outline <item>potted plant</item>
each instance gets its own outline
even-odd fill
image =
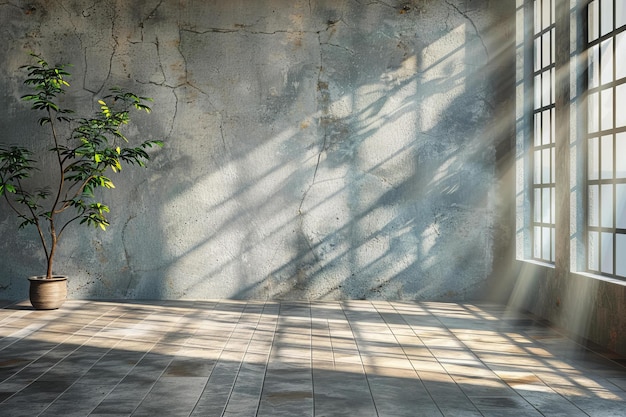
[[[91,117],[76,117],[73,110],[61,107],[59,98],[70,84],[65,79],[71,75],[66,69],[67,65],[50,66],[41,56],[31,54],[37,63],[22,67],[29,74],[24,82],[33,92],[20,98],[30,103],[33,111],[40,113],[39,125],[47,129],[53,163],[44,170],[36,169],[37,159],[35,153],[24,146],[14,145],[0,145],[0,195],[20,220],[19,227],[35,226],[47,263],[46,275],[30,277],[30,297],[32,305],[37,309],[55,309],[61,306],[67,294],[67,277],[53,274],[53,266],[59,242],[68,226],[77,223],[104,229],[110,224],[106,217],[109,207],[101,202],[99,190],[115,188],[108,172],[119,173],[124,164],[144,166],[150,157],[146,150],[154,146],[162,146],[162,142],[157,140],[146,140],[133,147],[122,132],[122,128],[130,122],[130,110],[134,109],[150,113],[151,109],[145,103],[151,100],[119,88],[111,88],[111,94],[98,101],[99,108]],[[36,173],[42,175],[38,181],[32,176]]]

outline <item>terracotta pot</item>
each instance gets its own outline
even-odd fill
[[[30,285],[30,289],[29,293],[30,297],[30,301],[33,307],[38,310],[47,310],[58,309],[65,301],[67,294],[67,277],[56,275],[50,279],[46,279],[45,276],[37,276],[29,277]]]

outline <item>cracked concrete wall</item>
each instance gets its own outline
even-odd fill
[[[99,2],[76,0],[0,1],[0,25],[5,46],[0,53],[4,69],[0,79],[4,112],[0,116],[3,143],[23,143],[41,150],[40,131],[20,97],[25,91],[19,66],[29,62],[28,51],[36,51],[53,63],[72,62],[72,90],[66,100],[88,110],[109,86],[124,85],[155,99],[152,115],[139,117],[131,135],[165,139],[165,149],[155,153],[149,168],[126,173],[105,200],[111,207],[111,226],[106,232],[76,227],[64,237],[55,270],[70,276],[70,298],[200,299],[225,297],[267,299],[343,299],[362,298],[463,300],[478,297],[492,270],[495,231],[500,229],[495,212],[497,119],[498,97],[490,76],[496,71],[502,25],[513,9],[512,1],[464,0],[429,1],[291,0],[236,1],[150,0]],[[26,276],[41,273],[44,263],[33,230],[20,229],[3,202],[0,208],[0,298],[25,298],[27,290]]]

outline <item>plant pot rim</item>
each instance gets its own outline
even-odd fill
[[[53,275],[51,279],[47,279],[45,275],[40,275],[38,276],[34,276],[28,277],[29,282],[30,281],[63,281],[68,279],[68,277],[64,275]]]

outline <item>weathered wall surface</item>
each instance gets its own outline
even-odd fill
[[[70,297],[193,299],[228,297],[314,299],[367,298],[460,300],[475,297],[492,270],[495,223],[497,89],[492,84],[498,53],[498,27],[511,2],[479,0],[420,1],[280,0],[248,1],[153,0],[104,2],[35,0],[0,3],[0,24],[4,46],[0,52],[3,71],[0,77],[2,143],[23,143],[42,149],[40,129],[19,97],[24,94],[22,65],[29,62],[28,51],[36,51],[53,63],[72,62],[72,90],[67,100],[89,110],[108,87],[121,84],[155,99],[152,115],[139,117],[137,128],[128,132],[167,142],[149,167],[115,180],[117,188],[104,200],[112,207],[111,226],[106,232],[76,227],[64,237],[55,272],[70,275]],[[18,230],[16,221],[3,202],[0,206],[0,298],[26,298],[26,276],[41,273],[44,264],[33,229]]]

